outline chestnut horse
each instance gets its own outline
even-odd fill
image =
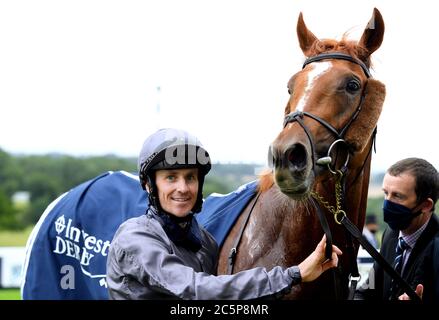
[[[338,41],[325,39],[320,41],[306,26],[301,12],[298,19],[297,32],[300,46],[307,59],[302,70],[295,74],[288,82],[290,97],[285,109],[285,119],[283,129],[270,146],[269,159],[273,164],[273,170],[269,173],[262,175],[259,182],[258,195],[245,209],[231,230],[221,249],[218,270],[219,274],[233,273],[254,267],[263,266],[269,269],[277,265],[286,267],[298,264],[310,254],[322,237],[323,231],[317,212],[322,212],[332,234],[332,242],[345,252],[340,258],[339,267],[324,274],[314,282],[295,286],[287,297],[293,299],[345,299],[348,292],[348,277],[356,260],[358,245],[352,242],[338,220],[344,213],[361,230],[364,222],[368,191],[371,157],[377,123],[385,97],[385,85],[370,77],[370,55],[380,47],[384,33],[384,21],[379,11],[374,9],[372,17],[358,42],[345,39]]]
[[[288,267],[299,263],[315,248],[324,231],[332,241],[343,250],[338,269],[333,272],[327,272],[314,282],[294,287],[288,298],[301,299],[346,298],[348,275],[355,272],[357,246],[353,246],[344,229],[334,220],[333,215],[343,223],[343,213],[359,228],[363,227],[368,190],[371,155],[375,130],[385,96],[384,85],[369,77],[370,56],[381,44],[384,32],[384,23],[377,9],[358,43],[350,41],[319,40],[309,31],[300,14],[297,28],[300,46],[307,59],[302,70],[294,75],[288,83],[290,98],[285,109],[284,127],[270,147],[270,158],[274,168],[273,172],[262,176],[258,185],[258,193],[244,210],[233,226],[221,248],[218,273],[235,272],[257,266],[263,266],[269,269],[277,265]],[[125,172],[107,172],[76,187],[60,196],[47,207],[29,238],[23,274],[22,297],[26,299],[107,299],[106,277],[106,260],[110,241],[122,221],[144,214],[147,204],[147,194],[141,189],[137,177]]]

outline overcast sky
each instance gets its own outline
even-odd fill
[[[319,38],[339,38],[348,30],[352,39],[358,39],[371,16],[374,6],[380,10],[385,20],[386,30],[382,47],[373,55],[374,77],[387,85],[387,96],[378,129],[377,153],[373,155],[372,170],[382,170],[401,158],[412,156],[424,157],[439,168],[438,128],[439,124],[437,42],[439,23],[433,1],[292,1],[223,0],[97,1],[92,0],[80,1],[0,1],[0,148],[12,153],[38,154],[60,152],[75,155],[112,154],[136,157],[145,137],[160,127],[177,127],[189,130],[200,138],[215,162],[251,162],[265,164],[268,146],[282,128],[283,111],[288,99],[286,84],[291,75],[300,70],[303,59],[296,37],[297,17],[301,11],[310,30]]]

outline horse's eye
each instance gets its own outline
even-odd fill
[[[288,93],[290,96],[292,92],[290,88],[288,88]]]
[[[361,88],[361,86],[358,80],[352,79],[347,83],[346,88],[349,92],[353,93],[357,91]]]

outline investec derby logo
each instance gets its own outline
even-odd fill
[[[55,250],[53,252],[57,254],[60,254],[77,259],[80,263],[83,273],[91,277],[101,277],[106,275],[92,275],[82,268],[84,266],[89,266],[91,260],[96,254],[100,254],[105,257],[108,253],[110,241],[104,241],[95,237],[76,227],[72,226],[72,219],[69,219],[66,226],[65,218],[62,214],[55,222],[55,229],[57,233]]]

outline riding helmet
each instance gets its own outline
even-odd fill
[[[165,128],[157,131],[148,137],[144,142],[138,158],[138,166],[140,182],[144,190],[147,183],[150,189],[149,196],[150,204],[157,209],[161,209],[158,199],[157,187],[155,181],[155,171],[163,169],[173,169],[198,168],[198,177],[199,185],[197,199],[192,212],[196,213],[201,210],[203,199],[202,191],[205,175],[211,170],[211,163],[210,156],[201,143],[197,138],[186,131],[172,128]]]

